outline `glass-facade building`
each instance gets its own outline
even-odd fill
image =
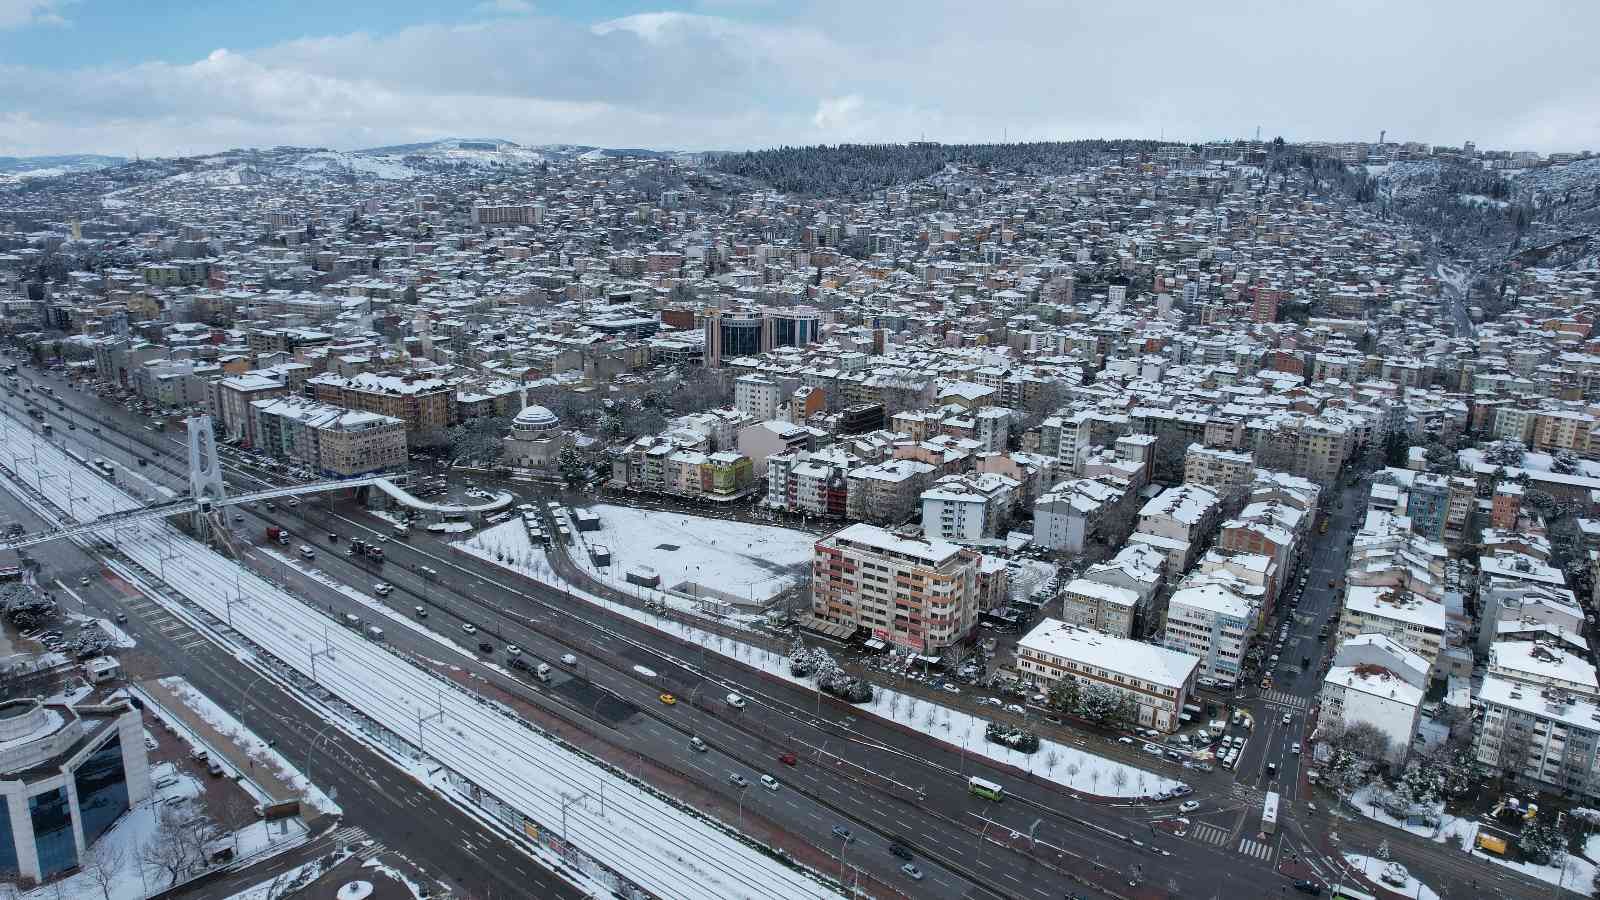
[[[111,706],[44,704],[29,700],[0,703],[0,850],[0,873],[43,882],[79,867],[81,857],[134,806],[149,797],[150,783],[140,715],[124,702]]]

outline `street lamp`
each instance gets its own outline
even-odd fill
[[[749,784],[747,783],[738,791],[738,820],[740,833],[743,832],[742,812],[744,795],[749,790]]]

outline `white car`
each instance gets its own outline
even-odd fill
[[[380,596],[387,596],[392,590],[392,586],[387,583],[379,583],[374,586],[374,592]]]
[[[1179,807],[1180,813],[1188,813],[1198,809],[1200,805],[1199,801],[1190,800],[1182,803]]]
[[[1292,715],[1289,713],[1284,713],[1281,718],[1281,723],[1285,725],[1289,725],[1292,720]]]
[[[1157,745],[1149,743],[1147,743],[1142,746],[1143,751],[1152,755],[1159,756],[1163,755],[1163,749]]]
[[[466,634],[471,635],[477,632],[476,626],[470,623],[465,623],[461,626],[461,630]]]
[[[562,655],[561,660],[562,663],[569,666],[576,665],[577,659],[575,655],[570,653]]]
[[[1295,742],[1292,746],[1291,750],[1292,754],[1297,756],[1300,755],[1302,750],[1300,742]]]
[[[760,781],[763,786],[770,791],[776,792],[780,787],[780,783],[770,775],[764,774],[760,776]]]
[[[517,656],[521,654],[520,646],[512,645],[506,645],[506,652],[508,656]]]

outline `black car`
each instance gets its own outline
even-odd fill
[[[913,859],[914,855],[912,851],[904,845],[897,843],[891,843],[888,848],[890,853],[895,856],[908,861]]]
[[[480,642],[478,645],[479,650],[485,653],[492,653],[494,649],[493,645],[488,642]]]
[[[1322,889],[1320,885],[1313,881],[1307,880],[1301,880],[1294,883],[1294,888],[1298,891],[1313,896],[1320,896]]]

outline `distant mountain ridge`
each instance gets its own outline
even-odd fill
[[[21,157],[0,156],[0,174],[16,175],[38,173],[42,175],[91,170],[124,164],[129,161],[125,157],[94,154],[65,154]]]

